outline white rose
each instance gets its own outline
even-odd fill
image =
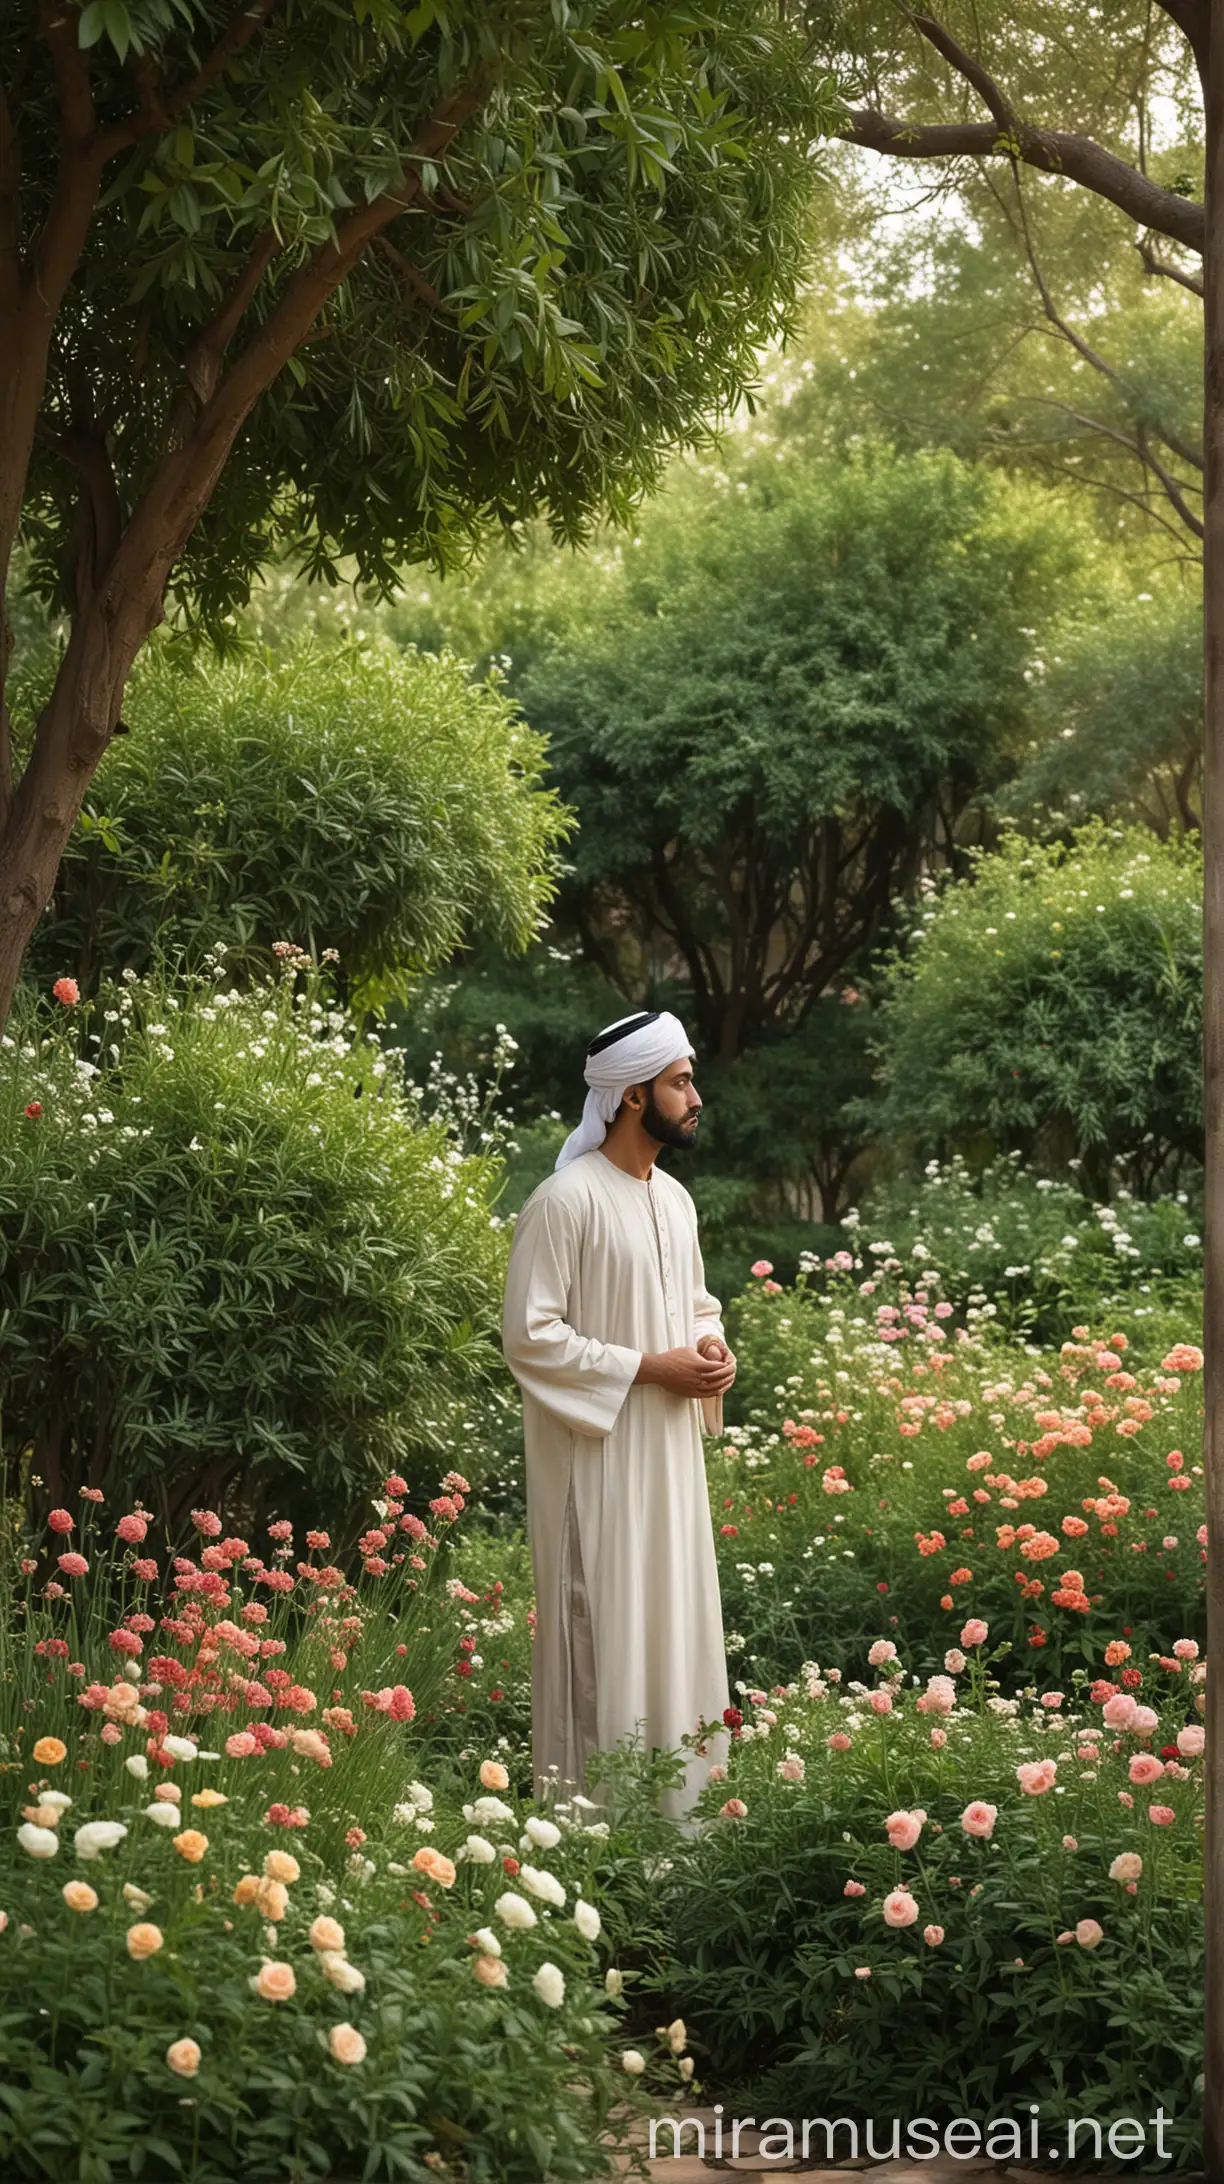
[[[164,1748],[176,1759],[186,1762],[194,1761],[199,1755],[197,1745],[187,1738],[172,1734],[166,1734],[161,1740]]]
[[[645,2059],[641,2053],[635,2049],[627,2049],[622,2052],[621,2060],[622,2068],[626,2074],[633,2076],[641,2075],[645,2068]]]
[[[500,1957],[502,1953],[501,1943],[495,1932],[490,1927],[483,1927],[476,1930],[473,1938],[479,1946],[482,1953],[496,1957]]]
[[[399,1825],[404,1826],[415,1825],[417,1818],[417,1808],[411,1802],[403,1802],[396,1805],[393,1812],[393,1819]],[[465,1807],[465,1817],[470,1817],[469,1810]]]
[[[601,1930],[601,1919],[598,1910],[579,1897],[575,1905],[573,1916],[575,1925],[584,1939],[592,1942],[596,1940]]]
[[[500,1799],[491,1795],[479,1797],[470,1808],[464,1807],[464,1817],[482,1824],[497,1822],[503,1823],[514,1819],[513,1811]]]
[[[18,1843],[31,1856],[40,1859],[49,1859],[58,1853],[59,1841],[56,1831],[25,1822],[16,1831]]]
[[[420,1781],[414,1781],[408,1785],[407,1796],[418,1810],[426,1812],[433,1810],[434,1799],[432,1791]]]
[[[617,1997],[623,1992],[624,1976],[620,1970],[610,1967],[605,1974],[605,1990],[609,1996]]]
[[[154,1897],[130,1881],[123,1884],[122,1893],[125,1901],[132,1909],[143,1912],[153,1904]]]
[[[129,1774],[139,1782],[147,1781],[149,1770],[148,1759],[142,1754],[133,1754],[126,1758],[124,1762],[125,1767]]]
[[[366,1983],[364,1974],[338,1951],[320,1952],[318,1962],[324,1976],[335,1989],[346,1995],[363,1991]]]
[[[71,1797],[62,1791],[50,1790],[39,1792],[36,1800],[43,1805],[50,1807],[61,1813],[72,1806],[73,1801]]]
[[[565,1903],[565,1889],[553,1874],[525,1863],[520,1869],[519,1879],[528,1892],[557,1907],[563,1907]]]
[[[525,1832],[531,1843],[540,1848],[552,1849],[561,1841],[561,1830],[553,1821],[532,1815],[525,1823]]]
[[[564,2000],[565,1988],[564,1978],[559,1968],[549,1961],[540,1965],[533,1978],[532,1984],[535,1991],[549,2007],[558,2008]]]
[[[128,1831],[125,1824],[107,1820],[99,1820],[87,1823],[77,1830],[74,1837],[74,1848],[79,1859],[90,1861],[98,1858],[102,1852],[113,1848],[124,1839]],[[179,1816],[176,1809],[171,1808],[174,1824],[179,1824]]]
[[[479,1864],[490,1864],[496,1861],[497,1853],[494,1845],[481,1835],[473,1833],[468,1836],[465,1842],[456,1853],[456,1862],[473,1862]]]
[[[159,1826],[177,1828],[182,1825],[178,1806],[164,1799],[156,1799],[149,1807],[144,1808],[145,1816]]]
[[[524,1930],[534,1926],[537,1922],[536,1915],[531,1905],[520,1895],[512,1891],[506,1891],[494,1903],[494,1913],[512,1930]]]

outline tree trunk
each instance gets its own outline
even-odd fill
[[[1204,2161],[1209,2184],[1224,2184],[1224,1514],[1224,990],[1224,583],[1224,0],[1211,0],[1211,31],[1206,91],[1204,444],[1206,456],[1204,515],[1204,765],[1203,788],[1204,897],[1204,1000],[1205,1254],[1204,1330],[1205,1468],[1208,1551],[1204,1883],[1205,1936]]]
[[[58,869],[90,782],[118,720],[131,659],[129,647],[114,644],[108,623],[95,611],[79,621],[63,659],[24,772],[15,789],[0,839],[0,1027],[7,1020],[26,948],[53,891]]]

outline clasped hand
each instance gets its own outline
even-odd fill
[[[708,1335],[700,1338],[695,1346],[680,1346],[658,1353],[644,1353],[636,1378],[639,1384],[657,1385],[677,1395],[689,1397],[715,1396],[725,1393],[735,1381],[736,1360],[726,1343],[718,1336]]]

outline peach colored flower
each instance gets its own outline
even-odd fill
[[[164,1938],[160,1929],[152,1922],[139,1922],[128,1928],[125,1940],[128,1953],[135,1961],[143,1961],[160,1951],[164,1943]]]
[[[57,1766],[67,1757],[67,1745],[56,1736],[44,1736],[36,1741],[32,1749],[32,1758],[39,1766]]]
[[[332,1917],[320,1913],[309,1928],[308,1938],[315,1951],[343,1953],[345,1946],[345,1935],[343,1927]]]
[[[988,1839],[992,1836],[997,1816],[997,1806],[984,1800],[974,1800],[965,1809],[961,1817],[962,1828],[968,1835],[981,1839]]]
[[[508,1789],[510,1779],[507,1769],[498,1761],[488,1758],[481,1765],[479,1772],[479,1779],[484,1788],[495,1791]]]
[[[58,1806],[47,1804],[39,1804],[22,1807],[23,1818],[33,1826],[48,1830],[56,1828],[59,1824],[61,1815]]]
[[[266,1854],[263,1863],[263,1871],[265,1878],[285,1884],[293,1884],[299,1879],[301,1869],[297,1860],[288,1852],[278,1849],[273,1849]]]
[[[747,1817],[747,1807],[744,1801],[736,1797],[731,1797],[720,1808],[719,1816],[737,1819]]]
[[[868,1980],[871,1976],[871,1967],[855,1967],[854,1977],[860,1980]]]
[[[1140,1877],[1143,1867],[1142,1857],[1136,1852],[1123,1852],[1114,1857],[1109,1868],[1109,1878],[1121,1882],[1132,1882]]]
[[[264,1962],[258,1974],[253,1977],[250,1983],[254,1992],[264,1999],[276,2002],[284,2001],[292,1998],[296,1990],[296,1979],[292,1966],[284,1962],[270,1960]]]
[[[890,1713],[893,1709],[893,1702],[891,1693],[886,1690],[877,1688],[871,1691],[868,1696],[868,1702],[871,1710],[878,1714],[883,1715]]]
[[[246,1874],[240,1878],[233,1892],[233,1901],[240,1907],[249,1907],[255,1903],[261,1886],[261,1877],[253,1874]]]
[[[456,1879],[456,1867],[450,1859],[429,1845],[424,1845],[413,1854],[412,1865],[444,1888],[450,1888]]]
[[[197,2042],[188,2036],[171,2043],[166,2052],[166,2061],[171,2070],[182,2077],[194,2077],[199,2070],[201,2059],[201,2050]]]
[[[208,1850],[208,1837],[197,1829],[188,1829],[173,1837],[173,1846],[184,1860],[191,1863],[200,1863]]]
[[[947,1744],[947,1734],[942,1728],[934,1727],[929,1731],[929,1742],[933,1749],[941,1749]]]
[[[1104,1938],[1102,1926],[1093,1918],[1083,1918],[1077,1922],[1074,1932],[1074,1938],[1082,1948],[1096,1948]]]
[[[206,1788],[192,1794],[191,1802],[194,1807],[204,1809],[220,1808],[229,1802],[227,1796],[215,1789]]]
[[[919,1906],[912,1894],[907,1889],[896,1889],[884,1898],[882,1912],[885,1921],[890,1927],[901,1928],[913,1924],[919,1916]]]
[[[355,2065],[364,2060],[367,2052],[367,2044],[363,2036],[350,2023],[344,2022],[331,2026],[328,2035],[328,2048],[334,2060],[346,2065]]]
[[[259,1878],[253,1898],[254,1906],[261,1916],[271,1923],[278,1923],[283,1919],[288,1908],[288,1892],[284,1882],[264,1876]]]
[[[79,1913],[87,1913],[96,1909],[99,1899],[95,1890],[86,1882],[75,1880],[64,1884],[62,1891],[65,1902],[70,1909]]]
[[[502,1959],[481,1952],[476,1954],[472,1961],[473,1973],[478,1982],[490,1987],[500,1987],[506,1984],[508,1976],[506,1966]]]
[[[163,1781],[157,1784],[153,1793],[154,1798],[177,1805],[181,1803],[182,1791],[178,1784]]]

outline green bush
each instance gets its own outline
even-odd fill
[[[310,640],[283,657],[245,652],[218,663],[155,647],[136,670],[125,707],[129,733],[111,742],[63,860],[49,914],[36,931],[28,963],[36,981],[71,972],[84,990],[125,967],[146,973],[156,954],[179,950],[190,964],[221,940],[232,967],[257,972],[278,939],[339,950],[343,977],[368,993],[401,988],[406,977],[437,966],[474,929],[513,952],[532,938],[552,884],[553,858],[565,819],[553,793],[542,786],[543,745],[491,683],[474,687],[457,661],[401,651],[388,643],[321,645]]]
[[[334,1514],[367,1484],[372,1464],[416,1473],[442,1451],[476,1459],[486,1435],[504,1263],[504,1234],[492,1209],[500,1166],[489,1153],[465,1158],[442,1121],[423,1123],[398,1071],[289,959],[280,982],[239,990],[220,974],[173,988],[156,979],[106,988],[77,1025],[71,1006],[49,1032],[29,1005],[15,1016],[0,1054],[0,1379],[4,1453],[13,1460],[28,1446],[52,1499],[123,1479],[173,1514],[238,1479],[252,1507],[304,1480]]]
[[[992,1683],[982,1648],[956,1655],[936,1702],[908,1687],[906,1655],[880,1660],[871,1685],[809,1663],[782,1691],[743,1693],[743,1727],[731,1741],[727,1775],[704,1792],[705,1831],[680,1842],[657,1881],[650,1987],[684,2020],[700,2073],[733,2115],[841,2118],[876,2130],[872,2149],[843,2129],[831,2154],[818,2127],[809,2161],[889,2153],[893,2118],[930,2117],[940,2128],[954,2117],[1018,2118],[1025,2139],[996,2138],[995,2157],[1029,2158],[1029,2103],[1040,2109],[1040,2151],[1067,2147],[1067,2119],[1167,2116],[1164,2152],[1178,2168],[1194,2165],[1199,2131],[1203,1931],[1201,1903],[1201,1664],[1183,1658],[1144,1672],[1129,1696],[1151,1708],[1152,1729],[1115,1729],[1100,1710],[1117,1683],[1075,1679],[1062,1694],[1004,1700]],[[888,1818],[922,1822],[912,1848],[894,1847]],[[1102,2167],[1091,2129],[1079,2129],[1077,2166]],[[1026,1787],[1018,1770],[1047,1763]],[[885,1904],[910,1923],[890,1924]],[[730,1796],[740,1810],[718,1817]]]
[[[1142,829],[1110,828],[1094,820],[1069,845],[1035,843],[1010,834],[996,853],[978,856],[973,878],[948,886],[921,909],[906,952],[894,953],[885,975],[879,1034],[885,1101],[873,1120],[917,1153],[1019,1148],[1033,1162],[1056,1167],[1074,1155],[1104,1197],[1112,1167],[1124,1162],[1139,1196],[1150,1196],[1157,1180],[1202,1157],[1201,1054],[1201,855],[1192,841],[1164,845]]]

